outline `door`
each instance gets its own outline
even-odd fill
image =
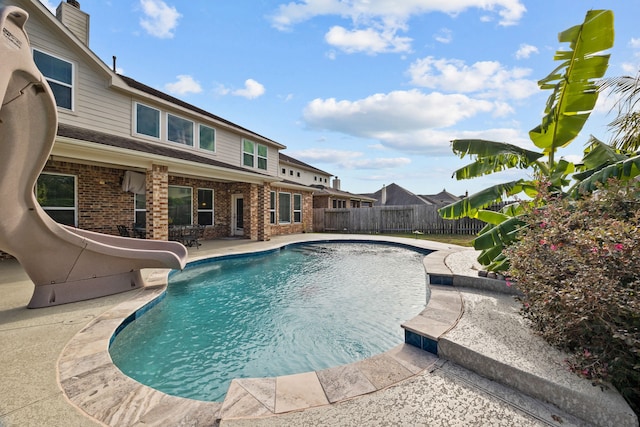
[[[244,236],[243,215],[243,196],[240,194],[232,195],[232,213],[231,234],[234,236]]]

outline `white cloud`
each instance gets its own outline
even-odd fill
[[[527,135],[522,135],[517,129],[517,123],[510,127],[471,131],[453,129],[464,120],[483,113],[495,113],[497,109],[505,108],[501,104],[479,99],[474,99],[462,94],[423,93],[416,89],[409,91],[397,91],[386,94],[378,94],[362,99],[353,101],[330,99],[315,99],[307,105],[303,113],[303,119],[308,128],[340,133],[354,137],[377,141],[367,144],[370,150],[393,149],[411,155],[446,156],[451,155],[450,141],[454,139],[469,138],[480,138],[507,142],[523,146],[533,147]],[[345,167],[364,167],[354,152],[349,152],[350,158],[336,157],[336,162]],[[317,160],[330,162],[330,156],[326,150],[312,151],[316,156],[327,155],[327,159],[316,157],[306,159],[312,162]],[[376,163],[379,167],[383,162]],[[346,156],[344,151],[341,156]]]
[[[414,89],[409,91],[394,91],[387,94],[375,94],[363,99],[354,101],[330,99],[315,99],[304,108],[303,117],[308,126],[317,129],[327,129],[365,137],[374,137],[390,130],[403,129],[441,128],[451,126],[462,120],[483,112],[491,112],[494,107],[493,103],[483,100],[473,99],[461,94],[453,94],[447,95],[436,92],[426,94]]]
[[[453,39],[452,31],[446,28],[442,28],[435,36],[434,34],[434,39],[439,42],[445,44],[446,44],[450,43]]]
[[[629,46],[632,48],[636,49],[640,49],[640,38],[631,38],[631,39],[629,42]]]
[[[160,38],[173,38],[175,30],[178,24],[178,21],[181,16],[174,6],[168,6],[163,0],[140,0],[140,5],[145,16],[140,19],[140,25],[152,36]]]
[[[537,53],[535,54],[540,53],[539,52],[538,48],[532,45],[526,44],[521,44],[515,55],[516,59],[524,59],[529,58],[532,54]]]
[[[375,21],[382,23],[386,28],[403,28],[411,16],[434,12],[441,12],[454,16],[473,8],[479,9],[485,12],[490,16],[497,14],[500,25],[506,26],[516,24],[527,10],[520,0],[475,0],[453,1],[415,0],[406,0],[395,2],[384,0],[300,0],[280,5],[276,13],[271,17],[273,26],[281,30],[287,30],[297,24],[311,19],[317,16],[336,15],[350,19],[355,23],[360,24]]]
[[[198,82],[194,80],[192,76],[186,75],[177,75],[177,81],[173,83],[169,83],[165,85],[165,88],[169,93],[182,95],[190,93],[198,93],[202,92],[202,88]]]
[[[406,52],[410,51],[411,38],[397,36],[395,31],[391,30],[387,30],[379,31],[373,28],[369,28],[362,30],[348,30],[340,26],[333,26],[325,36],[326,42],[331,45],[348,53],[352,53],[363,52],[368,54],[372,54],[388,52]]]
[[[248,99],[253,99],[259,97],[265,93],[265,89],[263,85],[256,81],[252,79],[246,79],[244,88],[235,90],[231,92],[233,95],[238,96],[244,97]]]
[[[411,163],[411,159],[405,157],[387,158],[365,158],[365,153],[356,151],[352,151],[331,149],[314,149],[302,150],[289,153],[294,157],[308,162],[333,164],[343,169],[391,169],[406,166]]]
[[[634,75],[638,74],[640,67],[638,63],[625,62],[621,64],[621,67],[624,73],[628,75]]]
[[[469,66],[462,60],[452,59],[436,59],[431,56],[418,60],[411,64],[408,72],[411,77],[411,83],[417,86],[454,92],[467,93],[476,93],[483,97],[488,98],[506,99],[510,100],[527,98],[538,91],[538,84],[533,80],[524,78],[531,73],[531,69],[519,68],[508,69],[496,61],[481,61]]]

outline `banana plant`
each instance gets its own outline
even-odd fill
[[[613,178],[624,180],[633,179],[640,175],[640,151],[634,151],[616,148],[603,142],[592,136],[584,152],[582,163],[578,167],[579,172],[572,176],[577,181],[571,188],[569,192],[572,196],[577,197],[581,194],[590,193],[596,189],[598,183],[604,184],[608,179]]]
[[[572,27],[558,34],[558,40],[562,43],[569,43],[569,49],[557,51],[554,58],[559,64],[550,74],[538,82],[540,89],[552,91],[546,104],[542,122],[529,132],[529,137],[540,152],[528,150],[507,143],[473,139],[452,141],[452,151],[461,158],[468,156],[474,161],[453,173],[457,180],[473,178],[514,168],[532,170],[535,178],[528,180],[523,179],[495,185],[440,209],[439,214],[446,219],[456,219],[464,217],[483,219],[488,223],[474,240],[474,247],[482,251],[478,260],[490,270],[502,271],[508,268],[508,261],[502,254],[502,249],[517,238],[517,232],[522,223],[518,218],[521,213],[516,204],[506,206],[499,217],[488,213],[487,207],[522,194],[530,197],[535,195],[539,180],[543,178],[552,184],[552,191],[561,192],[570,182],[570,177],[576,166],[564,160],[556,161],[555,156],[557,151],[571,143],[579,134],[595,105],[598,95],[597,82],[606,72],[610,55],[604,52],[613,46],[614,37],[613,12],[609,10],[592,10],[587,12],[583,23]]]

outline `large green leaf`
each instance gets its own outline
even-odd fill
[[[634,178],[640,175],[640,154],[636,153],[636,155],[625,160],[614,163],[603,168],[592,174],[574,187],[573,195],[588,193],[594,191],[597,187],[597,183],[605,183],[609,179],[614,178],[626,180]]]
[[[520,217],[511,217],[500,223],[497,224],[475,238],[473,242],[474,248],[478,250],[483,250],[498,246],[499,247],[503,247],[516,240],[517,234],[524,223]]]
[[[492,204],[500,202],[505,198],[521,192],[523,188],[524,181],[519,180],[501,184],[495,185],[468,196],[458,201],[437,210],[441,216],[446,219],[456,219],[464,217],[470,217],[475,218],[479,209],[484,208]]]
[[[595,105],[598,96],[596,81],[604,75],[608,66],[609,55],[601,53],[612,47],[614,38],[613,13],[609,10],[592,10],[587,13],[583,24],[572,27],[560,33],[557,38],[561,43],[570,42],[570,50],[556,52],[555,59],[563,62],[547,76],[539,81],[539,86],[543,89],[553,89],[552,93],[548,99],[542,123],[531,130],[529,134],[534,144],[550,156],[549,164],[553,165],[553,155],[558,149],[567,145],[579,134]]]
[[[512,168],[527,168],[538,161],[545,154],[527,150],[511,144],[477,139],[468,139],[464,140],[456,140],[452,141],[452,149],[461,159],[467,155],[477,158],[474,162],[464,167],[459,169],[453,173],[457,180],[468,179]]]

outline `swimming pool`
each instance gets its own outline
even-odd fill
[[[400,323],[418,314],[424,307],[427,299],[426,275],[422,261],[427,252],[382,243],[335,243],[292,244],[282,249],[258,254],[218,258],[191,264],[183,271],[171,275],[165,297],[146,313],[121,331],[113,340],[110,350],[113,361],[124,373],[141,382],[169,394],[209,401],[222,401],[232,378],[269,377],[316,370],[351,363],[388,350],[404,340]]]

